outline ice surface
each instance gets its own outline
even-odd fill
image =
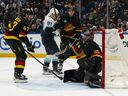
[[[64,83],[60,80],[58,78],[54,78],[54,76],[49,77],[47,76],[43,76],[42,73],[42,65],[32,58],[28,58],[26,62],[26,67],[24,73],[28,78],[28,83],[23,83],[17,84],[13,83],[14,61],[16,59],[12,58],[0,58],[0,96],[128,96],[128,89],[91,89],[83,84],[81,83]],[[64,66],[64,70],[77,68],[78,66],[75,59],[69,59],[65,61]],[[43,62],[43,59],[41,58],[38,59],[42,62]]]

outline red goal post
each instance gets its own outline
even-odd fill
[[[101,33],[102,35],[101,34],[102,38],[102,45],[101,43],[102,47],[101,50],[102,48],[102,88],[106,87],[105,86],[105,29],[93,29],[94,34],[97,33]]]
[[[112,87],[115,88],[128,88],[128,77],[123,74],[123,73],[127,74],[125,73],[128,73],[123,71],[127,69],[126,68],[128,64],[125,55],[124,57],[125,52],[123,55],[121,55],[123,51],[121,51],[126,49],[124,47],[122,41],[124,39],[123,30],[121,29],[95,29],[92,31],[96,34],[101,34],[99,35],[94,38],[94,41],[98,43],[102,50],[102,72],[100,74],[102,77],[102,88]],[[118,61],[119,63],[119,64],[117,63]],[[119,73],[118,71],[119,69]],[[120,71],[121,69],[121,73]]]

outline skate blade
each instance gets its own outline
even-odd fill
[[[44,75],[52,75],[52,73],[41,73]]]
[[[29,81],[25,80],[14,79],[14,83],[27,83]]]
[[[64,78],[64,74],[57,74],[58,76]],[[58,77],[54,75],[54,78],[56,78]]]

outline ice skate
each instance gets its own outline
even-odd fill
[[[17,83],[27,83],[28,78],[26,78],[26,76],[22,74],[15,74],[14,77],[14,82]]]
[[[46,68],[43,68],[43,75],[52,75],[52,72]]]
[[[59,75],[62,74],[64,73],[58,70],[53,70],[54,73]]]
[[[62,72],[58,70],[58,66],[59,65],[55,64],[53,66],[53,73],[55,73],[57,75],[62,77],[63,73]],[[55,75],[54,77],[56,77]]]
[[[58,71],[58,66],[59,65],[55,64],[53,66],[53,72],[58,75],[63,74],[59,69]]]
[[[63,67],[63,64],[61,62],[58,66],[58,70],[61,71],[62,71]]]
[[[64,77],[63,72],[62,72],[58,70],[53,70],[53,74],[54,73],[60,77],[64,78],[62,77]],[[56,77],[55,75],[54,78]]]

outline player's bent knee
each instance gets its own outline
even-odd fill
[[[75,82],[76,81],[74,77],[73,79],[74,75],[74,72],[77,70],[73,69],[72,70],[68,70],[64,71],[64,77],[63,81],[64,83],[70,81]]]
[[[45,63],[50,63],[52,59],[52,56],[51,55],[47,55],[44,60]]]
[[[60,62],[59,61],[59,60],[57,56],[53,56],[52,61]]]

